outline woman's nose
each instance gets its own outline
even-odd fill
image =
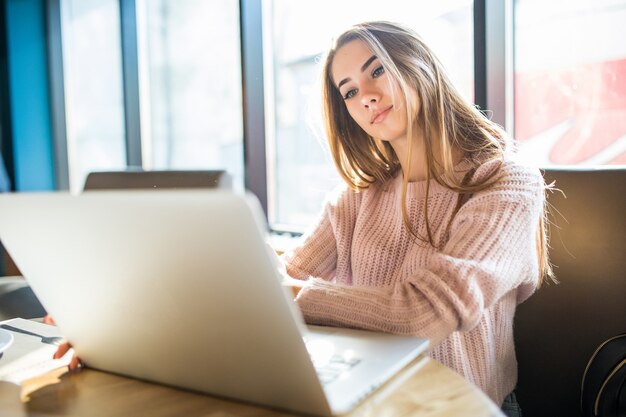
[[[381,98],[379,93],[373,90],[369,91],[362,94],[361,99],[362,104],[366,107],[369,108],[370,105],[376,104],[380,102],[380,98]]]

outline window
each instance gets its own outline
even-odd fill
[[[142,153],[145,168],[160,169],[226,169],[233,177],[233,184],[243,189],[243,139],[241,74],[238,0],[207,1],[203,0],[172,1],[168,0],[137,0],[138,38],[142,121]]]
[[[273,71],[267,71],[266,96],[269,132],[267,136],[268,152],[268,211],[270,223],[280,229],[297,230],[312,223],[321,209],[326,193],[340,182],[329,153],[326,149],[322,130],[320,94],[317,81],[321,70],[319,62],[322,53],[330,46],[332,37],[352,24],[368,20],[389,20],[402,22],[419,32],[439,56],[459,89],[465,93],[469,100],[473,100],[473,2],[466,0],[455,0],[435,2],[423,0],[411,2],[392,0],[386,2],[384,8],[380,8],[380,2],[371,0],[298,2],[287,0],[274,0],[267,13],[266,36],[270,41],[266,53],[266,60]]]
[[[626,39],[626,0],[556,0],[547,2],[538,0],[515,0],[515,136],[520,140],[521,153],[531,162],[541,166],[557,164],[572,165],[626,164],[626,43],[622,40]]]
[[[63,59],[65,89],[66,123],[70,189],[74,192],[82,190],[86,176],[91,170],[122,169],[126,166],[123,98],[121,64],[120,32],[118,0],[62,0],[61,5]]]

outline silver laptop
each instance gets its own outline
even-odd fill
[[[428,343],[425,339],[327,327],[304,326],[300,312],[283,285],[274,258],[265,242],[266,232],[257,199],[221,190],[199,191],[102,191],[73,196],[63,193],[44,193],[0,195],[0,239],[46,309],[88,367],[195,391],[303,413],[324,416],[345,414],[425,351]]]

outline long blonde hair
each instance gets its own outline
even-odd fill
[[[422,129],[427,167],[426,196],[423,207],[426,221],[426,236],[418,236],[413,229],[406,208],[406,195],[408,176],[404,176],[402,187],[402,213],[403,221],[410,234],[423,242],[436,246],[428,218],[429,179],[433,179],[443,186],[459,193],[457,204],[453,216],[459,210],[465,199],[473,193],[487,188],[496,181],[509,143],[508,137],[502,128],[488,119],[459,93],[447,76],[441,64],[432,51],[414,31],[395,23],[381,21],[363,23],[353,26],[338,37],[326,55],[322,71],[323,106],[326,135],[335,164],[342,178],[353,189],[362,190],[375,183],[383,183],[395,177],[401,168],[399,159],[389,143],[370,136],[352,119],[338,90],[334,84],[331,69],[336,51],[344,45],[355,40],[362,40],[380,61],[389,77],[389,81],[398,84],[404,103],[410,103],[411,90],[416,92],[420,105],[416,115],[413,106],[403,106],[409,121],[407,128],[408,153],[405,165],[410,170],[412,142],[418,129]],[[537,245],[542,276],[551,276],[551,270],[547,255],[547,236],[545,232],[545,219],[542,215]],[[453,149],[457,149],[470,164],[470,169],[462,179],[454,175]],[[472,179],[472,174],[480,165],[493,160],[499,161],[498,168],[485,178],[477,181]]]

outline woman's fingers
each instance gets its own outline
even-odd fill
[[[62,342],[58,347],[56,351],[53,356],[54,359],[58,359],[64,356],[72,347],[70,343],[66,342]],[[79,358],[75,355],[73,355],[68,366],[71,371],[81,369],[83,365]]]
[[[76,370],[81,369],[83,365],[79,358],[75,355],[74,355],[71,360],[68,366],[69,369],[72,370]]]
[[[72,346],[67,342],[62,342],[58,347],[56,352],[54,353],[53,357],[54,359],[58,359],[62,357],[70,350]]]
[[[59,359],[63,357],[72,347],[70,343],[65,341],[61,343],[58,347],[56,351],[53,355],[53,359]],[[71,371],[81,369],[83,365],[79,358],[75,355],[73,355],[68,366]],[[45,315],[43,319],[44,323],[52,325],[56,325],[53,319],[50,315]]]
[[[293,297],[295,298],[297,297],[299,293],[302,288],[303,287],[297,286],[291,286],[292,294],[293,292]]]

